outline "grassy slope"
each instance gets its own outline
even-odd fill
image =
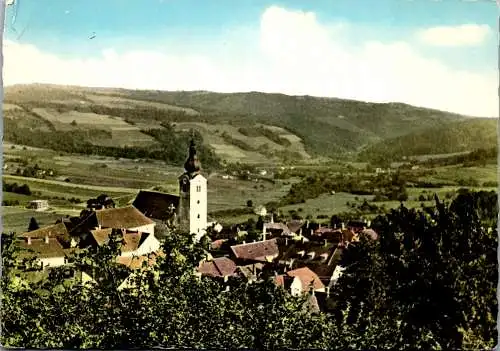
[[[231,157],[235,160],[240,158],[238,152],[242,153],[250,160],[254,160],[253,151],[244,150],[233,143],[221,139],[214,131],[230,123],[236,127],[252,127],[256,122],[284,128],[294,139],[299,141],[296,149],[306,148],[298,152],[304,155],[325,156],[334,157],[344,153],[352,153],[372,143],[431,128],[442,128],[450,123],[465,118],[458,115],[396,103],[379,104],[330,98],[320,98],[305,96],[289,96],[281,94],[267,94],[254,92],[229,94],[205,92],[178,92],[144,91],[117,89],[99,89],[37,85],[7,87],[5,97],[10,105],[39,101],[78,106],[97,104],[119,107],[160,109],[185,112],[181,122],[199,122],[209,124],[212,128],[205,128],[208,133],[208,137],[215,140],[213,144],[221,150],[221,156]],[[115,131],[120,120],[110,121],[108,116],[107,127],[114,122]],[[273,150],[278,150],[279,146],[269,140],[269,144]],[[263,159],[269,159],[269,155],[258,151],[257,156],[261,154]],[[56,116],[51,120],[63,120],[62,116]],[[69,121],[69,115],[64,120]]]

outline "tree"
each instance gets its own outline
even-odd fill
[[[28,231],[33,231],[39,229],[39,225],[34,217],[31,217],[30,222],[28,227]]]
[[[247,200],[246,204],[248,208],[249,206],[250,208],[253,207],[253,201],[251,200]]]
[[[436,197],[436,207],[422,210],[410,210],[403,206],[374,221],[374,225],[381,238],[376,242],[363,239],[356,245],[350,245],[342,258],[347,268],[338,282],[334,293],[338,308],[336,319],[337,323],[348,321],[352,332],[374,336],[358,339],[356,348],[381,347],[401,348],[462,348],[473,344],[494,346],[495,338],[495,318],[497,311],[495,291],[496,262],[496,234],[494,230],[487,230],[484,224],[489,214],[483,214],[478,205],[479,198],[486,195],[463,193],[449,205],[442,204]]]

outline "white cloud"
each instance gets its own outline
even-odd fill
[[[350,30],[348,25],[323,25],[313,13],[292,11],[277,7],[271,7],[262,15],[258,34],[240,41],[235,45],[222,45],[208,53],[183,54],[173,49],[167,53],[160,51],[134,50],[119,52],[111,48],[104,50],[100,56],[92,58],[65,59],[44,51],[36,46],[5,41],[4,48],[4,81],[6,85],[32,82],[117,87],[140,89],[185,90],[208,90],[224,92],[241,91],[281,92],[287,94],[326,96],[380,102],[394,101],[478,116],[498,116],[497,77],[496,70],[486,74],[450,69],[440,61],[426,58],[405,42],[363,42],[355,47],[342,41],[344,31]],[[234,39],[223,38],[228,42]]]
[[[417,32],[417,36],[420,41],[429,45],[449,47],[474,46],[481,44],[485,41],[492,31],[488,25],[468,24],[462,24],[464,25],[452,26],[440,26],[423,29]]]

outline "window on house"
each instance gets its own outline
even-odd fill
[[[201,186],[197,186],[196,189],[197,192],[201,192]]]
[[[198,213],[197,218],[200,218],[200,214],[199,215]]]
[[[199,201],[198,199],[197,204],[200,204],[200,200]]]

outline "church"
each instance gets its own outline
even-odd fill
[[[184,173],[179,176],[179,195],[176,195],[152,191],[140,191],[132,205],[149,218],[157,222],[173,224],[181,230],[194,234],[197,241],[205,234],[208,225],[207,214],[208,210],[207,201],[207,180],[201,173],[201,164],[198,158],[194,140],[191,140],[187,159],[184,165]]]

